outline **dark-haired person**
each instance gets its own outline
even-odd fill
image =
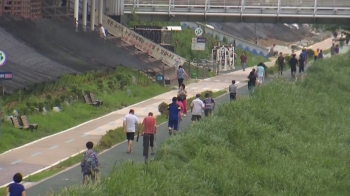
[[[234,80],[232,80],[232,84],[230,85],[228,91],[229,89],[229,94],[231,102],[233,100],[236,100],[237,90],[237,85],[235,83],[237,82]]]
[[[291,74],[292,78],[295,78],[296,76],[296,69],[298,62],[298,60],[296,58],[296,54],[292,54],[292,56],[290,60],[289,59],[289,64],[291,68]]]
[[[181,65],[178,67],[177,74],[179,89],[182,83],[183,85],[184,77],[187,76],[187,74]]]
[[[279,55],[278,59],[277,57],[277,61],[279,72],[279,74],[282,75],[283,73],[283,69],[285,61],[285,59],[282,52],[280,52]]]
[[[5,196],[26,196],[25,189],[23,185],[19,183],[21,183],[23,178],[21,173],[16,173],[13,177],[13,183],[9,184],[7,187],[5,192]]]
[[[307,57],[308,55],[306,49],[307,48],[303,48],[302,51],[299,56],[299,74],[304,73],[304,71],[307,61]]]
[[[181,101],[183,104],[183,115],[186,116],[187,114],[187,90],[185,88],[185,84],[181,84],[178,92],[177,97],[179,97]]]
[[[97,158],[97,154],[93,149],[93,142],[90,141],[86,143],[86,145],[87,151],[84,152],[82,160],[80,165],[83,175],[83,184],[85,184],[86,180],[95,180],[99,171],[98,166],[99,168],[99,163]]]
[[[206,93],[205,95],[205,99],[203,100],[204,106],[204,112],[206,117],[210,116],[212,113],[212,112],[215,108],[215,100],[211,98],[209,93]]]
[[[203,109],[204,111],[205,106],[203,102],[200,98],[201,95],[200,94],[196,94],[196,99],[194,99],[191,103],[191,112],[192,114],[191,119],[192,123],[196,123],[195,122],[200,120],[201,119],[202,111]]]
[[[180,97],[177,97],[177,101],[176,103],[180,106],[181,110],[179,112],[179,116],[178,127],[178,131],[181,131],[180,124],[181,126],[182,117],[182,113],[183,115],[185,108],[184,110],[184,106],[182,102]]]
[[[248,89],[251,94],[252,92],[253,94],[254,90],[256,83],[257,78],[256,71],[257,70],[253,69],[252,70],[248,76],[247,78],[249,79],[248,84]]]
[[[168,110],[166,114],[166,118],[168,119],[168,125],[169,135],[172,135],[173,132],[175,136],[177,131],[178,131],[179,113],[181,110],[180,106],[176,103],[177,101],[177,97],[173,97],[172,99],[172,103],[168,105]]]
[[[134,110],[132,109],[130,109],[129,114],[128,114],[124,117],[123,124],[124,134],[125,132],[128,143],[128,147],[127,152],[129,155],[132,151],[132,143],[134,139],[135,135],[136,129],[142,127],[139,125],[141,125],[140,121],[134,114]]]
[[[154,155],[154,142],[156,131],[157,124],[156,120],[153,116],[153,113],[151,112],[149,112],[147,117],[145,117],[142,123],[143,127],[143,131],[142,131],[144,146],[145,144],[145,140],[149,138],[149,142],[151,149],[151,155]],[[145,154],[144,155],[145,157]]]

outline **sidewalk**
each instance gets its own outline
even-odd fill
[[[4,153],[0,155],[0,186],[10,182],[14,173],[20,172],[25,176],[45,170],[57,164],[68,157],[79,153],[85,150],[85,142],[90,141],[97,143],[101,137],[109,130],[121,127],[123,118],[131,108],[135,110],[135,114],[139,117],[140,120],[147,116],[148,112],[152,112],[156,115],[159,115],[158,109],[158,105],[163,102],[170,102],[172,97],[177,94],[177,89],[163,94],[133,105],[92,120],[77,126],[53,135],[41,139],[20,147]],[[235,79],[239,88],[245,86],[244,82],[252,68],[247,68],[245,71],[240,70],[225,74],[221,74],[215,77],[202,80],[196,83],[192,83],[187,86],[188,96],[192,98],[196,94],[206,90],[210,90],[214,92],[227,88],[231,83],[232,79]],[[331,47],[331,40],[326,40],[308,48],[316,48],[325,49]]]

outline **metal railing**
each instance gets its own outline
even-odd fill
[[[349,18],[350,10],[350,0],[302,0],[304,1],[296,0],[126,0],[124,6],[124,14],[131,14],[135,10],[137,14],[164,15],[215,16],[233,16],[237,15],[246,16],[270,16],[293,17],[299,16],[304,17],[346,18]]]

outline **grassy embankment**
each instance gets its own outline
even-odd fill
[[[343,105],[350,101],[349,93],[350,53],[316,62],[308,70],[308,75],[304,82],[291,83],[281,80],[277,80],[258,89],[254,95],[220,107],[218,114],[193,126],[184,133],[169,139],[161,145],[154,160],[147,165],[125,163],[111,172],[109,176],[94,184],[87,186],[74,186],[54,195],[83,195],[87,196],[106,195],[244,195],[348,195],[350,191],[349,185],[350,181],[348,162],[350,138],[349,128],[350,124],[349,118],[350,110]]]

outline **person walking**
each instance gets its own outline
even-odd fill
[[[129,114],[128,114],[124,117],[123,124],[124,133],[126,134],[126,138],[128,142],[127,154],[128,153],[129,155],[132,151],[132,145],[135,135],[136,130],[137,128],[140,129],[141,125],[140,121],[134,114],[134,110],[132,109],[130,109]]]
[[[334,52],[336,55],[339,54],[339,48],[338,44],[337,44],[334,49]]]
[[[186,116],[187,114],[187,92],[185,88],[185,84],[181,84],[178,92],[177,97],[179,97],[183,105],[183,115]]]
[[[206,93],[205,95],[205,99],[203,100],[204,106],[204,112],[206,117],[210,116],[212,113],[212,112],[215,108],[215,100],[211,98],[209,93]]]
[[[247,78],[249,79],[248,84],[248,89],[250,93],[254,93],[254,89],[256,84],[256,77],[257,79],[255,71],[257,70],[253,69],[250,73]]]
[[[13,177],[13,182],[9,184],[6,188],[5,193],[6,196],[26,196],[25,188],[21,183],[23,179],[23,177],[21,173],[16,173]]]
[[[277,57],[277,61],[279,72],[279,74],[282,75],[283,73],[283,69],[285,61],[285,59],[282,52],[280,52],[279,55],[278,59]]]
[[[201,118],[202,109],[203,111],[205,107],[205,106],[203,102],[200,98],[201,95],[200,94],[196,94],[196,98],[191,102],[191,112],[192,114],[191,119],[192,123],[196,123],[195,122],[200,120]]]
[[[335,49],[334,51],[335,47],[335,44],[333,42],[332,45],[330,49],[331,56],[333,56],[335,53]]]
[[[85,184],[89,182],[89,181],[93,181],[97,178],[97,174],[99,171],[98,166],[99,168],[99,163],[98,161],[96,152],[93,149],[93,142],[90,141],[86,143],[86,145],[87,151],[84,152],[83,157],[80,164],[82,173],[83,173],[83,184]]]
[[[168,120],[168,125],[169,135],[172,135],[174,133],[175,136],[178,130],[179,114],[179,113],[181,110],[180,106],[176,103],[177,99],[177,97],[173,97],[172,99],[172,103],[168,105],[168,112],[166,113],[166,117]]]
[[[318,58],[319,54],[320,51],[318,47],[317,50],[314,51],[314,60],[315,62]]]
[[[237,92],[237,88],[236,81],[234,80],[232,80],[232,83],[229,87],[229,91],[230,101],[236,100]]]
[[[144,149],[149,147],[144,145],[146,145],[146,143],[149,143],[149,145],[151,148],[151,155],[154,155],[154,144],[156,132],[157,124],[156,120],[153,116],[153,112],[149,112],[147,117],[145,117],[142,123],[143,127],[143,130],[141,134],[143,137],[143,143]],[[147,153],[147,157],[148,157],[148,149],[147,152],[142,153],[145,157],[146,155],[145,153]],[[148,140],[150,142],[145,142]]]
[[[292,56],[290,60],[289,59],[289,64],[291,68],[291,74],[292,78],[295,78],[296,76],[296,69],[298,62],[298,60],[296,58],[296,54],[292,54]]]
[[[264,68],[262,63],[259,63],[257,68],[258,86],[259,86],[263,83],[265,74],[265,68]]]
[[[107,37],[105,29],[102,25],[103,24],[99,24],[99,28],[100,36],[101,38],[106,39]]]
[[[242,68],[242,69],[244,72],[247,65],[248,58],[245,51],[243,51],[241,56],[240,57]]]
[[[305,48],[303,48],[302,51],[299,56],[299,74],[304,73],[304,71],[307,61],[307,53]]]
[[[184,111],[184,106],[182,102],[180,97],[177,97],[177,99],[176,103],[180,106],[181,110],[179,112],[179,116],[178,127],[178,131],[181,131],[181,127],[182,115]]]
[[[188,76],[184,69],[183,70],[183,66],[179,65],[181,66],[178,67],[177,74],[178,81],[179,89],[180,87],[183,83],[184,81],[184,77],[187,76],[188,78]]]
[[[322,60],[324,56],[323,51],[324,50],[320,50],[319,54],[318,55],[318,59]]]

